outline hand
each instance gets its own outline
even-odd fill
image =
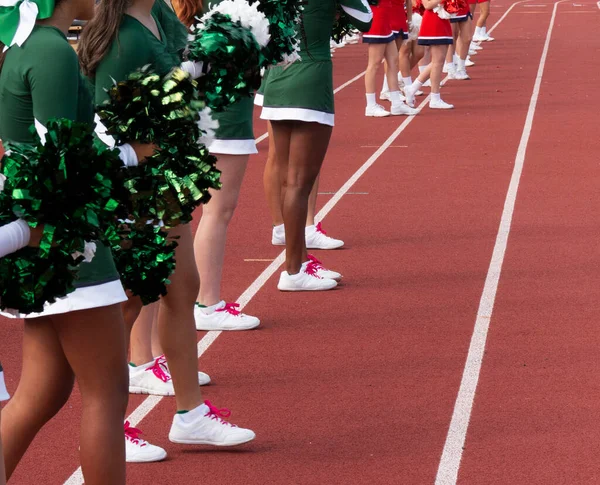
[[[145,162],[146,158],[150,157],[160,148],[154,144],[144,144],[136,142],[131,142],[130,144],[136,154],[138,159],[138,163],[141,164]]]
[[[44,226],[43,225],[39,225],[35,228],[31,228],[30,226],[30,237],[28,245],[30,247],[39,247],[43,234],[44,230]]]

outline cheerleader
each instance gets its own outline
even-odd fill
[[[195,258],[200,278],[200,286],[195,311],[196,330],[246,330],[258,327],[261,322],[258,318],[239,312],[235,303],[227,303],[221,299],[221,284],[224,260],[227,229],[236,209],[243,180],[250,155],[258,153],[255,144],[253,129],[253,103],[251,98],[245,98],[220,113],[214,113],[213,116],[219,123],[214,142],[208,147],[210,152],[218,158],[217,167],[221,172],[222,188],[217,191],[211,190],[211,200],[203,206],[201,219],[195,236],[194,245]],[[188,29],[197,17],[201,17],[203,12],[202,0],[178,0],[175,5],[179,18]],[[209,5],[212,9],[223,0],[212,0]]]
[[[487,31],[486,23],[490,13],[490,0],[467,0],[470,6],[471,16],[473,17],[477,5],[479,5],[479,16],[476,23],[475,31],[473,37],[474,42],[494,41],[494,38],[490,37]]]
[[[198,383],[194,305],[199,289],[198,273],[195,266],[192,235],[189,223],[170,230],[170,234],[179,238],[176,251],[177,269],[170,279],[171,283],[167,295],[161,299],[158,314],[158,333],[173,379],[177,409],[169,435],[171,442],[187,444],[209,444],[221,446],[233,446],[253,440],[255,436],[251,430],[235,427],[220,418],[222,413],[208,402],[204,402]],[[87,26],[81,38],[79,50],[81,64],[85,73],[95,86],[95,102],[100,105],[107,97],[107,90],[117,80],[124,80],[129,73],[146,65],[150,65],[158,72],[164,74],[182,63],[179,50],[174,48],[174,41],[169,42],[167,34],[153,12],[153,4],[143,0],[103,0],[98,6],[96,16]]]
[[[450,75],[450,79],[463,80],[467,80],[471,78],[466,71],[466,64],[469,52],[469,47],[471,43],[471,24],[472,16],[468,3],[464,2],[464,4],[459,11],[456,16],[450,19],[453,29],[453,34],[454,44],[449,47],[448,51],[451,56],[449,60],[452,64],[453,68],[448,71]]]
[[[418,39],[419,45],[430,46],[431,63],[419,74],[417,79],[409,88],[405,89],[407,104],[413,107],[415,94],[429,78],[431,82],[431,98],[429,104],[430,109],[452,109],[454,106],[443,101],[440,96],[440,86],[444,64],[448,48],[453,42],[452,28],[449,19],[449,15],[443,8],[440,0],[423,0],[423,5],[426,9],[424,13]]]
[[[282,291],[313,291],[334,289],[341,275],[324,269],[319,263],[309,259],[306,246],[305,229],[310,193],[318,176],[329,144],[334,122],[334,105],[332,64],[329,48],[336,8],[335,0],[309,0],[305,3],[298,31],[302,38],[300,50],[301,62],[271,68],[264,91],[264,104],[261,117],[271,122],[275,147],[275,161],[277,172],[281,175],[282,197],[282,209],[285,233],[286,251],[285,271],[281,273],[278,288]],[[353,18],[353,24],[365,31],[369,28],[372,18],[372,12],[366,0],[341,0],[341,5],[347,14]]]
[[[365,116],[370,117],[386,117],[392,115],[413,115],[417,112],[404,104],[400,94],[397,76],[399,71],[398,64],[398,47],[396,39],[401,33],[404,26],[400,15],[392,0],[380,0],[378,5],[372,7],[373,15],[373,21],[371,27],[363,36],[363,42],[368,44],[368,64],[365,76],[366,102]],[[376,88],[376,76],[380,65],[385,58],[387,67],[385,76],[387,80],[388,90],[384,84],[384,98],[391,100],[391,110],[387,111],[381,105],[377,104],[375,92]]]
[[[36,314],[10,316],[24,317],[23,364],[20,381],[12,399],[3,410],[2,435],[7,478],[11,475],[38,432],[67,402],[76,378],[82,397],[82,413],[80,447],[81,466],[87,484],[125,484],[125,442],[123,434],[123,423],[127,402],[126,353],[120,305],[126,298],[109,249],[98,243],[95,256],[91,262],[81,264],[75,291]],[[34,124],[42,129],[50,118],[65,118],[80,122],[93,123],[93,105],[86,81],[80,74],[77,56],[67,40],[66,33],[75,18],[88,19],[94,15],[94,0],[36,0],[38,21],[30,16],[19,17],[26,10],[0,6],[0,41],[9,47],[0,60],[0,137],[6,142],[33,143],[30,127]],[[136,156],[130,153],[132,163],[153,151],[137,146]],[[24,232],[15,250],[28,244],[37,244]],[[21,230],[28,232],[27,224]]]
[[[7,401],[10,397],[6,389],[4,378],[4,374],[1,362],[0,364],[0,402]],[[4,462],[1,435],[0,437],[0,485],[6,485],[6,476]],[[0,142],[0,156],[2,156],[2,145]],[[0,428],[1,426],[1,407],[0,409]]]

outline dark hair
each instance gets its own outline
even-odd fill
[[[124,14],[129,4],[130,0],[101,0],[96,7],[96,13],[93,19],[88,22],[82,33],[79,44],[78,50],[79,60],[84,74],[89,77],[93,77],[99,64],[106,54],[116,36]]]

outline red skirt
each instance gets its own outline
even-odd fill
[[[396,35],[392,28],[392,19],[394,15],[394,6],[387,2],[381,2],[375,6],[371,6],[373,13],[373,20],[370,30],[363,34],[363,43],[388,43],[394,41]]]
[[[396,37],[401,37],[404,39],[408,39],[408,24],[407,15],[404,7],[404,3],[400,0],[395,0],[392,7],[393,11],[392,10],[391,26],[392,30],[396,35]]]
[[[431,10],[426,10],[423,16],[418,38],[418,45],[451,45],[453,42],[453,37],[452,28],[449,20],[440,18],[436,13]]]

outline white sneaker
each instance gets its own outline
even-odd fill
[[[324,291],[333,289],[337,286],[337,282],[333,279],[320,277],[318,273],[319,269],[315,263],[309,261],[302,264],[299,274],[289,275],[286,270],[281,273],[279,282],[277,287],[281,291]]]
[[[478,43],[486,41],[486,39],[484,36],[475,34],[474,35],[472,41]],[[480,48],[482,47],[480,46],[479,46]]]
[[[347,44],[358,44],[358,43],[360,40],[360,35],[358,34],[352,34],[347,36],[346,36],[344,40]]]
[[[253,431],[235,426],[224,420],[230,416],[230,411],[225,409],[216,409],[208,400],[204,403],[187,414],[175,414],[169,435],[169,439],[172,443],[220,446],[236,446],[254,440],[256,436]]]
[[[399,104],[401,105],[393,106],[391,108],[391,114],[395,116],[400,115],[413,116],[417,114],[418,110],[410,107],[403,103]]]
[[[470,80],[470,76],[467,74],[466,70],[457,70],[454,74],[454,75],[453,79],[460,80]]]
[[[278,246],[285,245],[285,231],[284,226],[282,223],[281,225],[275,226],[272,229],[272,245]]]
[[[430,79],[428,79],[424,82],[426,83],[423,83],[423,87],[429,87],[429,88],[431,87],[431,83]]]
[[[408,107],[413,108],[415,107],[415,98],[416,92],[413,86],[415,85],[411,85],[411,86],[406,87],[404,93],[405,91],[406,104]]]
[[[305,227],[305,237],[307,249],[316,249],[331,250],[340,248],[344,245],[344,241],[327,236],[327,234],[324,230],[320,221],[317,225],[309,226]]]
[[[130,427],[129,421],[126,421],[124,427],[125,436],[126,460],[127,463],[146,463],[162,461],[166,458],[167,454],[165,450],[157,446],[151,444],[140,438],[141,431],[138,429]]]
[[[468,52],[468,54],[469,56],[473,56],[478,54],[478,51],[471,49]]]
[[[425,93],[421,90],[417,90],[414,94],[416,96],[423,96],[424,94]]]
[[[489,42],[496,40],[493,38],[486,32],[482,37],[484,41]]]
[[[365,110],[365,116],[370,117],[385,117],[390,116],[390,112],[384,109],[384,107],[378,104],[374,104],[376,105],[367,106]]]
[[[466,61],[465,59],[465,67],[471,67],[475,65],[475,62],[470,59],[470,57],[467,57]]]
[[[131,365],[129,367],[129,392],[133,394],[143,394],[165,396],[174,396],[175,393],[170,372],[164,355],[161,355],[151,362],[146,364],[135,367]],[[199,372],[199,386],[210,384],[210,376],[202,372]]]
[[[255,317],[241,313],[238,309],[240,305],[236,303],[228,303],[221,301],[213,313],[207,314],[203,311],[199,303],[196,303],[194,315],[197,330],[206,331],[221,331],[225,330],[230,331],[248,330],[256,328],[260,325],[260,320]]]
[[[470,50],[478,51],[483,49],[479,44],[475,42],[471,42],[470,46],[469,47]]]
[[[381,91],[380,94],[379,98],[382,100],[385,100],[389,101],[391,100],[390,93],[389,91]]]
[[[339,282],[342,278],[342,275],[339,273],[325,268],[319,260],[314,256],[309,254],[308,256],[309,260],[316,266],[317,270],[317,274],[322,278],[327,278],[335,280]]]
[[[454,106],[448,103],[447,103],[440,99],[439,101],[434,101],[432,98],[429,103],[429,108],[434,109],[452,109],[455,107]]]

